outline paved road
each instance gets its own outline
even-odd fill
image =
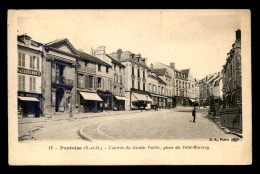
[[[120,117],[111,117],[106,119],[102,119],[96,122],[93,122],[81,128],[81,133],[86,137],[91,140],[133,140],[156,139],[181,139],[186,140],[188,139],[193,140],[215,138],[237,138],[237,136],[230,134],[226,134],[220,129],[210,120],[207,118],[206,113],[197,113],[196,123],[192,122],[193,117],[191,116],[191,112],[177,112],[173,110],[162,110],[158,112],[153,111],[149,111],[130,115],[123,115]]]

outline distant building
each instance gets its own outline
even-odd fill
[[[43,107],[42,98],[42,89],[41,85],[42,77],[42,56],[43,58],[42,44],[36,41],[32,40],[32,38],[26,34],[17,36],[17,40],[18,52],[17,56],[18,64],[17,70],[18,76],[18,116],[27,117],[38,117],[43,114],[42,111]]]

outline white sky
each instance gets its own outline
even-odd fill
[[[96,48],[101,45],[106,46],[106,53],[110,53],[116,51],[119,47],[124,51],[130,51],[136,53],[141,53],[143,57],[147,57],[149,67],[150,63],[159,62],[169,65],[170,62],[175,62],[176,69],[183,69],[190,68],[194,77],[200,79],[209,73],[213,73],[221,70],[224,64],[228,53],[235,41],[235,31],[240,28],[240,16],[236,15],[218,15],[214,14],[206,15],[186,13],[176,10],[124,10],[91,10],[87,11],[63,11],[63,13],[54,13],[54,11],[41,11],[41,13],[29,13],[18,18],[18,34],[27,33],[34,40],[45,43],[62,38],[68,38],[69,40],[76,49],[81,48],[89,54],[91,47]]]

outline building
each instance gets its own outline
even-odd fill
[[[77,50],[78,57],[77,64],[78,64],[77,69],[77,77],[78,81],[77,88],[77,107],[79,112],[100,112],[104,110],[112,110],[112,102],[113,98],[112,93],[112,79],[110,74],[112,73],[112,66],[96,57],[88,54],[82,51]]]
[[[151,104],[151,108],[155,108],[156,107],[161,108],[165,108],[167,107],[167,103],[166,86],[167,84],[165,79],[161,79],[163,78],[165,73],[163,69],[158,69],[155,71],[153,67],[153,64],[150,65],[150,69],[148,72],[148,80],[147,78],[148,86],[148,91],[150,94],[151,99],[153,100]],[[160,75],[161,77],[158,76]]]
[[[68,39],[60,39],[44,44],[43,47],[44,55],[42,63],[42,89],[44,114],[55,114],[59,112],[69,112],[69,107],[72,107],[73,112],[76,106],[76,86],[77,82],[76,73],[76,66],[77,54],[76,50],[69,41]]]
[[[158,83],[161,83],[161,86],[158,86],[158,88],[161,88],[163,92],[160,94],[162,94],[162,98],[166,97],[165,103],[165,107],[169,108],[173,108],[174,107],[173,103],[173,80],[172,76],[171,69],[167,68],[161,68],[159,69],[153,69],[154,73],[155,72],[159,79],[158,78]],[[162,80],[163,82],[163,83],[161,82]],[[164,102],[164,99],[163,100]]]
[[[23,117],[38,117],[43,114],[42,111],[43,106],[42,99],[41,83],[42,71],[42,56],[43,58],[42,44],[36,41],[32,40],[32,38],[26,34],[17,36],[18,46],[18,65],[17,69],[18,77],[18,116]]]
[[[124,84],[125,80],[125,65],[124,65],[118,61],[118,57],[116,58],[111,57],[110,55],[106,54],[105,50],[105,46],[99,46],[97,49],[93,50],[92,49],[92,54],[110,65],[111,65],[112,68],[110,73],[106,74],[112,81],[112,109],[115,110],[125,110],[126,108],[125,101],[128,99],[126,98],[125,97],[125,88]],[[118,52],[122,52],[123,51],[119,49]],[[99,93],[101,96],[100,90]]]
[[[220,117],[220,124],[227,127],[235,129],[238,129],[242,131],[242,95],[241,74],[241,30],[237,30],[236,33],[236,38],[235,42],[232,46],[232,48],[228,54],[227,53],[228,57],[226,58],[226,62],[223,68],[222,72],[223,76],[222,80],[223,84],[223,106]]]
[[[127,98],[127,100],[125,100],[125,109],[127,110],[140,109],[150,109],[151,107],[152,99],[148,96],[151,95],[147,91],[147,82],[148,72],[150,69],[146,64],[147,59],[142,57],[141,58],[141,54],[135,54],[129,51],[123,51],[119,48],[117,51],[110,54],[107,54],[111,57],[125,66],[125,79],[124,83],[125,91],[125,98]]]

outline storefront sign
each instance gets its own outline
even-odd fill
[[[38,98],[36,99],[42,98],[42,94],[26,93],[27,92],[18,92],[18,96],[25,97],[31,97]]]
[[[39,71],[27,69],[19,67],[18,68],[18,73],[32,75],[37,76],[41,76],[41,72]]]

